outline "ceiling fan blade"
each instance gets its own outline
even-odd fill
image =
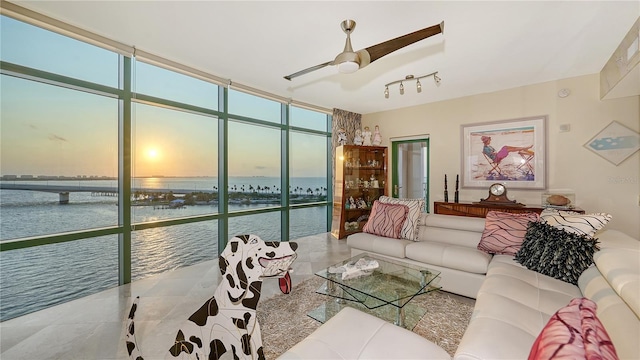
[[[283,77],[291,82],[291,79],[308,73],[316,70],[320,69],[329,65],[333,65],[333,61],[329,61],[324,63],[302,70],[286,76]]]
[[[443,33],[444,27],[444,22],[441,22],[440,24],[425,28],[375,45],[366,48],[357,52],[360,54],[365,51],[369,54],[370,62],[372,62],[395,51],[419,41],[440,33]],[[369,63],[360,65],[361,69]]]

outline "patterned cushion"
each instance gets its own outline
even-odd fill
[[[611,220],[611,214],[602,213],[582,214],[569,211],[560,211],[553,209],[545,209],[540,215],[542,221],[561,229],[578,234],[584,234],[588,236],[593,236],[595,232],[601,229]]]
[[[594,302],[586,298],[575,298],[565,307],[559,310],[552,316],[535,341],[529,355],[529,360],[546,359],[601,359],[605,360],[618,359],[615,348],[606,330],[595,314],[597,307]]]
[[[485,221],[485,227],[480,241],[476,248],[482,251],[493,254],[515,255],[520,248],[524,239],[529,223],[538,221],[539,217],[537,213],[511,213],[495,211],[489,211],[486,216]]]
[[[576,285],[579,277],[593,262],[593,254],[598,250],[597,239],[588,236],[571,233],[542,222],[532,222],[527,230],[524,241],[520,249],[515,256],[515,260],[529,269],[554,278]]]
[[[409,212],[406,220],[401,231],[400,237],[409,240],[416,241],[417,235],[417,227],[419,224],[420,214],[424,211],[425,205],[425,199],[399,199],[386,196],[382,196],[378,199],[381,203],[394,204],[400,204],[408,206]]]
[[[375,200],[369,218],[363,229],[364,232],[391,238],[400,238],[400,232],[410,209],[406,205],[396,204],[385,204]]]

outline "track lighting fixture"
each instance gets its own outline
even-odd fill
[[[422,85],[420,79],[428,77],[433,76],[435,84],[438,86],[441,82],[441,78],[437,76],[438,72],[437,71],[429,74],[416,77],[412,75],[408,75],[403,79],[397,80],[389,83],[385,85],[385,89],[384,94],[387,99],[389,98],[389,86],[399,83],[399,89],[400,95],[404,95],[404,86],[403,82],[410,81],[416,79],[416,89],[417,93],[422,93]]]

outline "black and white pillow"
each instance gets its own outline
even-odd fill
[[[597,239],[584,234],[580,235],[563,230],[542,222],[530,222],[522,245],[515,256],[515,260],[529,269],[554,278],[576,285],[579,277],[593,262],[593,254],[599,250]]]
[[[425,206],[425,199],[399,199],[386,196],[382,196],[378,199],[381,203],[406,205],[409,209],[407,216],[400,233],[400,238],[415,241],[417,236],[417,226],[419,225],[420,215],[424,210]]]
[[[581,235],[593,236],[599,230],[603,228],[612,218],[610,214],[602,213],[581,214],[576,212],[566,211],[561,211],[553,209],[545,209],[540,215],[540,221],[569,232]]]

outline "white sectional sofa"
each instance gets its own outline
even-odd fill
[[[440,270],[442,290],[477,299],[474,313],[453,359],[526,359],[535,340],[555,312],[569,304],[572,298],[587,297],[597,304],[597,315],[607,331],[620,359],[640,359],[640,257],[640,241],[616,230],[605,230],[596,234],[601,250],[594,255],[595,265],[583,272],[577,286],[527,269],[518,263],[509,255],[490,255],[476,249],[484,228],[484,219],[442,215],[422,214],[416,241],[386,238],[366,233],[360,233],[349,236],[347,242],[352,249],[352,255],[366,252]],[[380,346],[374,335],[356,338],[348,335],[361,319],[350,311],[333,322],[329,321],[308,338],[284,354],[282,358],[398,358],[392,354],[373,356],[370,346]],[[386,328],[385,337],[398,338],[412,339],[404,346],[418,351],[403,354],[403,358],[444,358],[441,350],[421,351],[430,346],[411,336],[409,331],[396,327]],[[329,333],[347,337],[336,349],[335,339]],[[348,352],[341,347],[349,347]]]
[[[443,215],[431,215],[422,213],[417,228],[417,241],[387,238],[367,233],[358,233],[351,235],[347,238],[347,243],[350,247],[352,256],[365,252],[395,259],[431,268],[441,272],[440,284],[443,290],[469,297],[474,298],[483,282],[492,256],[477,249],[477,245],[481,238],[484,229],[485,221],[481,218],[464,217]]]

